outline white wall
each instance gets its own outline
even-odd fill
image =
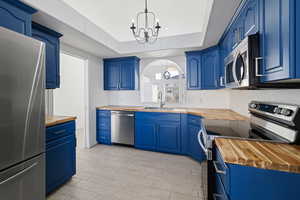
[[[96,144],[96,107],[106,105],[108,104],[107,97],[103,90],[103,66],[102,59],[94,56],[88,53],[75,48],[65,44],[61,44],[61,51],[64,53],[69,54],[80,57],[80,58],[88,60],[87,64],[85,67],[85,72],[83,76],[85,76],[85,91],[84,91],[87,104],[85,109],[86,111],[86,119],[87,125],[86,124],[87,139],[86,137],[87,142],[87,146],[90,147]]]
[[[266,101],[279,102],[284,103],[299,104],[300,106],[300,91],[299,89],[295,90],[291,89],[287,90],[288,89],[274,90],[270,90],[264,89],[266,90],[231,90],[230,95],[230,107],[231,109],[244,115],[248,115],[247,107],[249,102],[252,100]]]
[[[85,102],[84,93],[84,80],[85,60],[65,54],[61,53],[60,56],[60,88],[53,90],[54,110],[54,115],[71,116],[77,116],[76,125],[76,129],[84,129],[84,114],[85,116],[84,109]]]
[[[202,91],[186,91],[186,97],[185,103],[179,106],[186,107],[191,107],[214,108],[229,108],[230,91],[226,90],[204,90]],[[107,97],[108,97],[108,101],[110,105],[142,105],[139,91],[106,91]],[[156,60],[161,59],[167,59],[172,61],[179,65],[186,74],[186,56],[177,56],[175,57],[151,58],[147,58],[141,59],[140,64],[140,74],[144,70],[147,65]]]

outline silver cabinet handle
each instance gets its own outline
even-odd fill
[[[224,77],[222,76],[220,76],[220,86],[225,86],[225,82],[224,84],[225,80],[224,82]]]
[[[134,117],[134,114],[112,114],[115,115],[117,117]]]
[[[28,167],[24,169],[12,176],[1,182],[0,181],[0,185],[2,185],[8,182],[13,180],[23,174],[30,170],[38,164],[37,162]]]
[[[213,161],[213,164],[216,171],[216,173],[221,174],[222,174],[226,175],[226,171],[225,171],[218,169],[217,165],[217,161]]]
[[[224,196],[219,194],[214,193],[213,195],[213,199],[216,200],[219,198],[224,199]]]
[[[60,130],[53,133],[55,134],[61,134],[66,132],[65,128],[64,130]]]
[[[264,75],[259,73],[259,61],[264,59],[262,58],[264,57],[256,57],[255,60],[255,72],[256,70],[255,75],[258,77],[266,76]]]

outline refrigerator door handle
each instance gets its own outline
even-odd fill
[[[10,181],[11,181],[27,172],[36,166],[37,166],[38,163],[36,161],[35,163],[28,167],[20,171],[14,175],[1,182],[0,181],[0,185],[2,185]]]

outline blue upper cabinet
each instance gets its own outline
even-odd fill
[[[192,90],[197,90],[201,89],[201,57],[200,53],[194,52],[187,52],[186,54],[187,64],[186,62],[187,68],[187,89]]]
[[[297,31],[299,32],[299,18],[297,18],[296,10],[300,8],[299,2],[294,0],[264,0],[260,1],[261,5],[261,55],[263,59],[261,63],[262,82],[275,81],[289,79],[300,78],[299,73],[297,73],[296,60],[298,56],[299,58],[298,51],[299,45],[295,45],[296,40],[298,35],[296,35]]]
[[[31,36],[31,26],[32,14],[36,12],[36,10],[24,4],[19,1],[13,0],[0,0],[0,26],[7,28],[25,35],[30,36]]]
[[[245,5],[242,16],[243,30],[243,38],[249,35],[251,35],[257,33],[259,30],[259,12],[258,1],[256,0],[249,0]]]
[[[104,59],[104,90],[134,90],[138,89],[139,85],[139,63],[140,59],[136,57],[126,57],[122,58],[118,58]]]
[[[46,88],[48,89],[52,89],[59,88],[60,86],[60,72],[59,68],[60,62],[59,55],[60,57],[60,43],[59,38],[63,35],[50,29],[33,22],[32,25],[32,37],[45,43],[46,45]]]
[[[201,61],[202,59],[202,75],[201,80],[202,78],[201,84],[201,88],[204,89],[216,89],[220,87],[220,81],[221,77],[220,70],[220,62],[219,51],[219,47],[214,47],[203,51]]]
[[[220,79],[222,70],[221,69],[220,60],[219,53],[220,55],[219,46],[211,47],[211,48],[200,51],[186,52],[187,66],[187,89],[192,90],[199,90],[216,89],[220,88]]]

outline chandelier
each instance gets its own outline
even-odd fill
[[[136,17],[136,26],[134,20],[132,20],[132,23],[130,28],[137,42],[143,44],[148,43],[152,43],[156,42],[158,37],[159,31],[161,27],[158,19],[156,19],[155,15],[153,12],[149,12],[148,9],[148,0],[145,0],[145,9],[143,12],[139,12]]]

